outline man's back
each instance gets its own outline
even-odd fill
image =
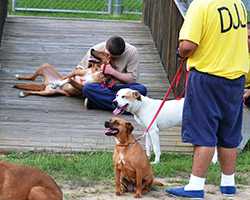
[[[208,0],[204,1],[194,0],[190,6],[182,29],[180,33],[180,40],[190,40],[198,45],[198,47],[194,54],[189,58],[188,65],[195,68],[200,71],[219,76],[231,79],[237,78],[248,72],[247,57],[248,59],[247,50],[247,30],[246,26],[247,22],[247,15],[246,10],[243,4],[240,0]]]

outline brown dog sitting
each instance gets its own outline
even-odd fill
[[[121,195],[122,192],[131,192],[135,191],[135,198],[141,198],[142,194],[150,191],[152,185],[156,185],[163,186],[163,184],[154,180],[153,171],[145,152],[140,144],[136,140],[132,134],[133,128],[132,124],[126,120],[119,118],[115,117],[110,120],[105,122],[105,128],[107,128],[104,135],[110,136],[114,136],[116,140],[116,143],[114,151],[113,158],[115,173],[115,185],[116,195]]]
[[[51,177],[43,172],[35,168],[19,165],[9,163],[5,161],[0,161],[0,199],[3,200],[62,200],[63,196],[62,192],[59,187]]]

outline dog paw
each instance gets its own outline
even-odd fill
[[[139,193],[136,193],[134,196],[134,198],[141,198],[143,196]]]
[[[22,90],[19,94],[19,98],[20,97],[22,98],[26,96],[24,92]]]
[[[121,192],[116,191],[118,192],[114,193],[118,196],[121,196]]]
[[[18,74],[16,74],[15,77],[17,79],[19,79],[20,75]]]

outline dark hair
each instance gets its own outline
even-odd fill
[[[125,43],[124,39],[119,36],[113,36],[109,38],[106,43],[106,48],[110,53],[111,55],[118,56],[122,54],[125,50]]]

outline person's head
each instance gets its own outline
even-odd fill
[[[119,36],[113,36],[109,38],[106,43],[106,47],[107,51],[111,54],[111,57],[117,57],[121,55],[122,55],[125,50],[125,43],[124,39]]]

